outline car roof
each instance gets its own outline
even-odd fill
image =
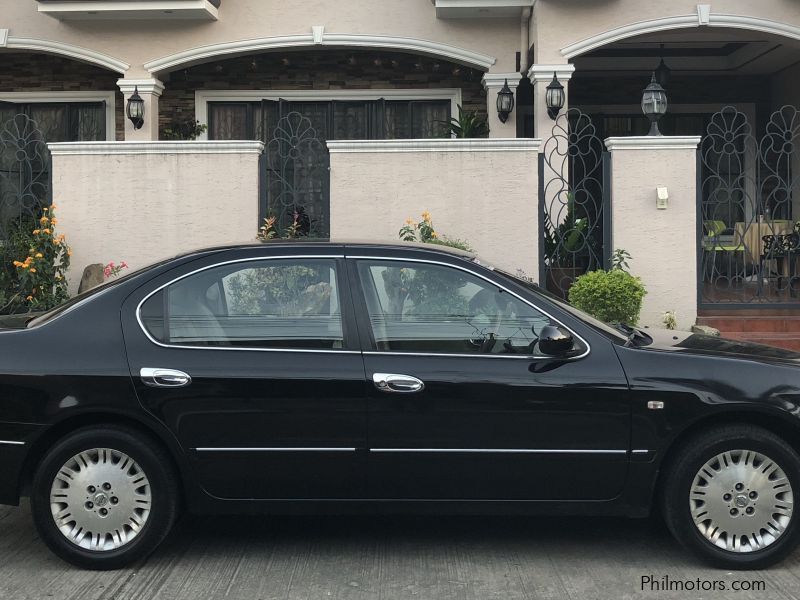
[[[201,248],[179,255],[184,256],[209,252],[242,248],[277,247],[295,247],[311,248],[322,246],[350,248],[360,248],[404,250],[418,250],[455,256],[472,260],[476,258],[475,253],[435,243],[428,243],[397,241],[344,240],[315,238],[296,238],[292,239],[276,239],[265,241],[257,241],[237,242]]]

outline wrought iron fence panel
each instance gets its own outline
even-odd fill
[[[800,133],[800,115],[795,107],[785,106],[772,113],[761,136],[757,136],[746,114],[729,105],[713,115],[709,122],[699,148],[700,183],[698,187],[699,219],[699,300],[701,305],[727,304],[731,305],[774,304],[796,301],[795,280],[797,259],[800,255],[800,228],[795,226],[793,200],[800,179],[794,174],[795,144]]]
[[[285,231],[297,221],[301,235],[326,238],[329,234],[329,171],[330,159],[324,139],[320,137],[309,119],[298,112],[291,112],[280,118],[266,149],[266,206],[267,214],[276,217],[279,230]]]
[[[18,114],[4,122],[0,128],[0,241],[6,240],[11,229],[24,220],[36,217],[44,206],[49,205],[51,201],[50,156],[45,139],[36,122],[26,115]]]
[[[577,109],[569,109],[556,120],[550,136],[544,143],[540,157],[540,237],[541,241],[540,281],[552,292],[564,297],[577,277],[587,272],[601,268],[607,263],[609,251],[606,241],[606,219],[608,195],[604,180],[604,162],[606,158],[603,143],[591,118]]]

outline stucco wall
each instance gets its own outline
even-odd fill
[[[71,271],[68,276],[71,292],[75,291],[83,270],[87,264],[126,261],[132,269],[187,250],[211,245],[253,240],[257,232],[258,214],[258,154],[264,146],[259,142],[149,143],[117,142],[104,144],[86,143],[52,144],[54,202],[59,220],[59,231],[64,234],[73,251]]]
[[[450,237],[465,239],[485,261],[512,271],[523,269],[530,277],[538,276],[538,237],[537,164],[538,140],[494,140],[475,140],[328,142],[331,149],[331,235],[335,238],[365,239],[379,241],[397,241],[399,229],[409,217],[419,222],[422,211],[430,211],[437,231]]]
[[[687,329],[695,323],[697,314],[697,266],[696,148],[700,138],[665,137],[658,138],[646,137],[610,138],[606,143],[612,153],[612,247],[627,250],[633,258],[629,262],[632,273],[641,277],[647,290],[639,324],[663,328],[663,316],[666,311],[675,311],[679,329]],[[656,209],[657,187],[666,187],[669,194],[668,209]]]

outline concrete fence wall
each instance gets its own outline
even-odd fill
[[[71,291],[75,292],[83,269],[88,264],[126,261],[132,269],[195,248],[237,241],[253,241],[257,232],[259,208],[259,156],[263,150],[262,142],[84,142],[51,144],[54,200],[59,220],[59,231],[64,233],[73,251],[72,266],[69,278]]]
[[[424,211],[431,212],[436,231],[449,237],[467,240],[476,252],[488,262],[511,271],[521,269],[534,278],[538,277],[538,158],[539,140],[523,139],[493,139],[459,140],[434,140],[344,141],[328,142],[331,154],[331,237],[396,241],[399,229],[409,217],[419,222]]]

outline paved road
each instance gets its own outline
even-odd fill
[[[380,599],[463,600],[572,599],[579,600],[641,598],[663,599],[800,598],[800,551],[778,567],[767,571],[732,573],[704,568],[682,551],[658,522],[611,519],[375,517],[275,518],[185,518],[157,553],[135,568],[109,573],[86,572],[69,567],[52,556],[37,537],[26,506],[19,508],[0,507],[0,600],[139,600]],[[720,580],[728,587],[736,580],[763,580],[766,588],[762,592],[702,591],[664,593],[640,590],[640,578],[647,575],[682,580]]]

